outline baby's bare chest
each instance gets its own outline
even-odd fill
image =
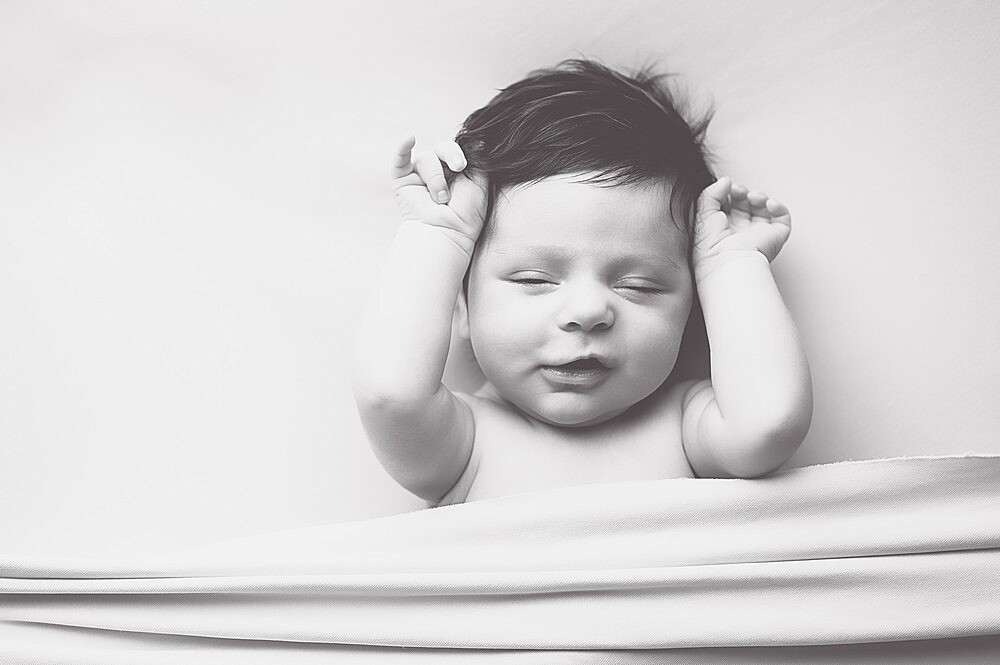
[[[694,475],[684,453],[681,438],[680,414],[669,408],[662,408],[637,418],[623,418],[600,427],[578,430],[552,427],[530,421],[511,409],[483,403],[473,409],[476,420],[475,454],[479,465],[466,501],[470,501],[517,493],[592,483],[689,477]]]

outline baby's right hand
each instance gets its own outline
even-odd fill
[[[420,222],[458,235],[461,245],[471,253],[483,227],[486,204],[486,181],[481,174],[472,173],[453,181],[453,192],[449,193],[441,162],[445,162],[452,171],[459,172],[466,168],[467,161],[459,145],[453,141],[439,141],[433,148],[414,152],[415,138],[410,134],[401,143],[395,155],[392,171],[392,186],[404,220]]]

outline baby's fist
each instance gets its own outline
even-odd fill
[[[453,172],[462,172],[468,165],[460,146],[455,141],[440,141],[433,148],[414,151],[415,139],[410,135],[399,145],[392,167],[392,186],[404,220],[420,222],[446,231],[470,252],[483,228],[486,205],[486,179],[482,174],[471,172],[455,179],[450,194],[442,166],[443,161]]]

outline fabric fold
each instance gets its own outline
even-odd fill
[[[578,486],[424,510],[390,517],[282,532],[223,542],[174,555],[119,562],[21,561],[0,558],[0,656],[29,653],[34,643],[56,663],[59,640],[83,640],[92,645],[130,640],[194,640],[200,647],[185,646],[185,655],[204,651],[206,663],[227,648],[323,645],[403,660],[443,650],[482,658],[539,651],[572,654],[573,662],[600,662],[614,653],[658,653],[666,658],[705,649],[740,647],[809,647],[999,636],[1000,632],[1000,456],[967,455],[846,462],[793,469],[762,479],[677,479]]]

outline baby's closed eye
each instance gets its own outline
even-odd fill
[[[625,280],[614,285],[614,288],[618,289],[638,292],[643,293],[661,293],[666,290],[662,285],[645,281],[633,280]]]
[[[616,292],[630,298],[655,296],[666,292],[667,288],[660,284],[641,280],[630,279],[610,284],[610,288]],[[549,276],[520,276],[510,278],[506,281],[528,290],[539,290],[557,287],[561,284],[557,278]]]
[[[508,282],[529,288],[535,288],[548,285],[558,285],[558,279],[554,276],[544,273],[526,272],[524,273],[519,273],[507,279]]]

